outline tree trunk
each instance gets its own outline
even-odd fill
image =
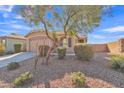
[[[49,50],[46,57],[45,64],[48,65],[49,61],[48,63],[50,56],[50,54],[54,51],[57,46],[57,43],[54,43],[53,45]]]

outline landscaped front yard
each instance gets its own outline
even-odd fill
[[[12,83],[16,77],[20,76],[20,74],[25,72],[30,71],[33,75],[33,81],[30,83],[28,83],[20,87],[73,87],[70,82],[68,76],[71,72],[77,72],[79,71],[85,74],[86,83],[84,87],[92,87],[90,88],[96,87],[94,88],[103,87],[124,87],[124,74],[120,72],[114,70],[110,68],[111,64],[110,61],[108,59],[108,54],[104,53],[97,53],[92,60],[88,62],[76,60],[78,59],[74,56],[66,56],[65,59],[61,60],[58,59],[57,56],[52,56],[50,60],[49,59],[50,63],[49,65],[43,65],[41,64],[41,60],[38,61],[37,69],[38,70],[34,71],[34,60],[33,58],[20,63],[19,62],[20,66],[18,69],[10,71],[8,71],[6,67],[0,69],[0,87],[14,87]]]

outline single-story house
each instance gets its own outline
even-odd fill
[[[14,52],[14,45],[17,44],[21,44],[22,45],[21,50],[24,51],[26,50],[26,38],[23,36],[18,35],[13,33],[14,34],[12,34],[5,36],[1,36],[0,39],[0,46],[1,44],[4,48],[4,52]]]
[[[42,45],[47,45],[52,46],[53,42],[48,38],[46,34],[43,30],[38,30],[40,31],[33,31],[28,34],[25,36],[27,40],[27,51],[29,51],[36,52],[39,46]],[[76,36],[70,37],[68,34],[67,38],[64,38],[62,43],[60,43],[60,46],[63,46],[69,48],[73,48],[73,47],[75,44],[80,42],[81,43],[87,43],[87,37],[85,35],[81,37],[79,37],[79,40]],[[63,35],[65,33],[63,31],[59,31],[55,33],[58,35],[59,37],[59,35]],[[51,33],[50,31],[49,34]]]

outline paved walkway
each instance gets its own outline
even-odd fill
[[[16,62],[21,62],[27,59],[29,59],[35,56],[36,55],[31,52],[22,52],[20,53],[14,54],[6,56],[0,57],[0,68],[1,68],[8,65],[9,63]]]
[[[72,53],[66,53],[66,56],[74,56],[75,54],[74,53],[70,54]],[[59,54],[55,53],[51,53],[51,55],[53,55],[57,56]]]

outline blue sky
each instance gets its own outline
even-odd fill
[[[124,6],[114,6],[113,5],[112,10],[113,17],[108,16],[104,16],[102,20],[101,21],[100,26],[96,28],[94,28],[94,32],[90,33],[88,36],[88,43],[103,43],[115,41],[121,38],[124,38]],[[4,5],[6,6],[0,6],[0,36],[6,35],[12,33],[16,33],[20,34],[25,35],[31,31],[32,29],[24,20],[23,18],[14,11],[14,8],[16,8],[19,6],[14,6],[10,5],[12,6]]]

